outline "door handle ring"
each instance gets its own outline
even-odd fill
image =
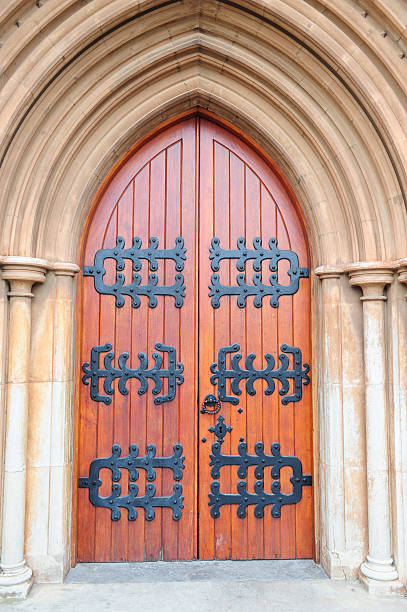
[[[208,414],[215,414],[219,412],[221,408],[221,403],[219,399],[214,395],[212,394],[208,394],[205,398],[201,409],[201,413],[203,414],[207,413]],[[207,408],[211,406],[215,407],[212,411]]]

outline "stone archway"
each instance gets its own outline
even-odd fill
[[[315,352],[320,358],[315,377],[315,413],[321,434],[318,446],[320,477],[319,521],[316,531],[323,564],[331,576],[355,575],[368,547],[367,499],[364,412],[367,367],[359,293],[349,283],[380,287],[383,293],[369,295],[381,303],[387,286],[387,305],[379,315],[381,335],[387,320],[388,353],[382,356],[383,411],[389,434],[391,459],[384,488],[388,514],[387,538],[403,580],[407,566],[403,472],[406,463],[404,404],[407,374],[401,347],[406,337],[404,291],[397,279],[404,280],[406,232],[405,190],[407,167],[403,137],[406,117],[399,100],[403,82],[397,35],[403,40],[403,18],[380,1],[364,17],[357,4],[349,1],[322,11],[305,1],[293,7],[288,0],[271,9],[267,2],[144,2],[135,10],[133,2],[106,3],[96,0],[91,8],[75,6],[54,1],[45,16],[26,7],[17,42],[5,48],[5,83],[2,94],[4,124],[0,144],[2,154],[0,216],[3,229],[1,245],[3,277],[11,285],[25,275],[24,297],[13,287],[10,300],[31,300],[31,284],[46,279],[34,288],[32,333],[19,340],[31,355],[31,373],[23,372],[21,382],[31,380],[32,394],[24,399],[23,414],[29,413],[26,553],[39,578],[60,580],[70,564],[70,491],[69,487],[72,456],[72,360],[74,284],[78,244],[93,197],[110,169],[131,145],[158,124],[187,109],[201,106],[222,116],[250,135],[280,165],[301,203],[314,248],[314,264],[322,281],[315,280]],[[14,19],[11,4],[2,15],[5,24]],[[2,283],[2,307],[7,310],[7,282]],[[23,55],[30,40],[38,53]],[[52,482],[44,497],[43,474]],[[40,38],[46,27],[53,38]],[[381,38],[383,28],[396,34]],[[5,316],[2,335],[8,332]],[[17,389],[10,383],[8,394]]]

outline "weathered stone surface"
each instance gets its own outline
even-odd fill
[[[137,607],[148,612],[159,610],[166,612],[203,612],[213,607],[215,601],[219,609],[234,611],[248,609],[258,612],[266,610],[284,609],[289,612],[327,611],[340,612],[367,610],[371,612],[394,612],[405,609],[405,601],[394,599],[388,600],[367,594],[357,582],[332,581],[312,578],[302,579],[302,572],[297,570],[294,578],[270,580],[263,579],[257,580],[250,575],[244,579],[229,576],[225,579],[208,579],[209,571],[204,572],[207,577],[200,579],[199,570],[193,571],[194,562],[188,564],[192,568],[188,571],[189,579],[168,579],[158,577],[154,580],[118,583],[105,581],[88,583],[56,585],[34,585],[30,598],[24,602],[15,602],[5,606],[5,611],[11,607],[16,611],[45,612],[63,611],[68,612],[110,610],[114,608],[126,612],[131,612]]]

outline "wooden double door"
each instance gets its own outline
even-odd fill
[[[305,233],[290,192],[279,172],[244,140],[207,117],[193,116],[161,131],[129,155],[109,179],[95,205],[84,240],[79,295],[77,405],[77,561],[305,558],[313,556],[312,447],[312,409],[308,370],[311,358],[309,261]]]

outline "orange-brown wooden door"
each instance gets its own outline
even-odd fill
[[[115,247],[117,236],[124,238],[124,248],[130,248],[134,237],[141,238],[141,248],[148,248],[150,238],[158,238],[158,249],[173,249],[177,237],[183,237],[188,265],[182,270],[186,292],[181,309],[174,306],[175,298],[171,295],[158,295],[156,307],[149,306],[148,296],[140,296],[139,308],[132,306],[130,293],[125,297],[123,306],[117,308],[114,296],[96,292],[94,277],[82,275],[80,365],[90,361],[92,347],[110,344],[115,355],[113,365],[117,367],[119,354],[128,353],[127,365],[136,370],[140,364],[139,353],[144,353],[148,359],[148,369],[154,365],[153,352],[163,356],[164,366],[168,366],[168,355],[154,347],[159,343],[176,348],[176,361],[184,365],[184,383],[176,386],[175,399],[156,405],[153,400],[168,391],[168,380],[164,380],[162,393],[156,396],[152,392],[155,382],[149,378],[147,391],[140,396],[140,380],[129,377],[127,396],[120,393],[117,380],[113,383],[114,393],[109,404],[91,399],[89,386],[79,382],[79,448],[78,477],[88,477],[91,462],[97,458],[110,457],[114,443],[121,447],[121,457],[129,456],[129,445],[138,445],[139,457],[146,456],[147,445],[155,445],[157,457],[172,456],[174,443],[182,446],[186,466],[180,481],[175,480],[171,469],[155,468],[155,479],[148,482],[146,469],[137,468],[138,478],[133,481],[142,497],[149,484],[155,486],[155,496],[171,496],[175,485],[181,484],[184,499],[181,520],[173,520],[171,507],[156,507],[154,520],[147,520],[144,508],[137,508],[137,520],[128,521],[128,510],[121,508],[121,518],[114,521],[108,508],[91,505],[89,498],[89,489],[78,489],[78,561],[134,561],[163,559],[194,558],[196,554],[196,412],[193,407],[196,390],[196,271],[195,252],[196,230],[196,121],[192,119],[174,126],[156,137],[128,159],[115,175],[103,194],[92,219],[83,256],[83,265],[92,265],[97,250]],[[141,270],[132,270],[133,261],[125,258],[125,284],[130,285],[133,274],[140,274],[144,286],[150,274],[157,274],[159,286],[173,285],[176,273],[174,260],[157,259],[158,269],[154,271],[146,258],[141,260]],[[112,472],[105,466],[100,473],[99,496],[108,496],[112,491]],[[105,260],[104,285],[113,284],[116,278],[116,261],[110,258]],[[121,468],[121,496],[128,495],[130,471]],[[101,368],[107,351],[98,356]],[[99,384],[100,394],[105,396],[102,380]]]
[[[278,175],[253,149],[227,130],[204,118],[192,117],[164,130],[133,153],[114,175],[100,197],[87,232],[82,261],[84,267],[80,278],[79,361],[78,390],[78,451],[77,560],[94,561],[312,557],[313,551],[312,486],[303,486],[301,502],[282,506],[280,519],[271,517],[271,505],[264,505],[264,518],[255,517],[255,503],[247,505],[246,518],[239,517],[237,503],[221,505],[218,518],[212,518],[209,504],[212,482],[217,481],[223,494],[237,494],[237,465],[220,467],[219,478],[211,476],[210,455],[217,435],[211,431],[221,415],[232,429],[225,434],[221,454],[237,455],[240,442],[246,442],[248,455],[255,456],[255,443],[264,442],[264,452],[270,456],[271,443],[279,442],[281,456],[297,456],[306,475],[312,472],[312,418],[310,386],[301,385],[302,400],[283,405],[279,391],[281,383],[276,381],[274,394],[265,395],[266,381],[254,381],[255,396],[247,394],[243,379],[237,405],[222,400],[216,415],[200,412],[206,395],[219,392],[219,384],[211,384],[211,364],[218,361],[219,348],[239,344],[243,364],[248,353],[255,353],[254,369],[265,368],[265,352],[274,355],[277,369],[281,344],[301,348],[303,362],[310,362],[310,279],[302,277],[294,294],[281,296],[278,307],[272,307],[266,295],[258,309],[251,295],[243,308],[238,307],[236,296],[223,295],[214,309],[208,289],[214,272],[209,257],[212,238],[218,237],[222,249],[236,249],[237,239],[243,236],[250,250],[254,239],[260,236],[266,249],[270,238],[277,238],[278,248],[296,251],[301,268],[309,265],[304,232],[291,198]],[[159,249],[174,250],[182,237],[186,251],[184,263],[177,271],[174,259],[156,257],[157,270],[148,258],[149,240],[157,237]],[[144,369],[177,370],[178,377],[161,377],[162,389],[154,396],[155,377],[145,379],[146,389],[134,372],[144,362]],[[236,259],[221,260],[218,274],[223,285],[236,286]],[[148,250],[135,267],[129,250],[123,256],[123,269],[116,263],[125,249],[131,249],[135,236],[141,240],[134,247]],[[165,287],[151,304],[147,292],[134,299],[138,286],[147,284]],[[282,467],[280,480],[282,493],[291,493],[292,468]],[[287,260],[278,262],[279,283],[289,284]],[[185,292],[166,294],[166,287],[177,285],[176,275],[182,275]],[[256,480],[252,464],[247,471],[247,491],[253,493]],[[264,469],[263,490],[271,494],[271,467]],[[96,278],[103,268],[102,287],[116,286],[117,291],[98,292]],[[246,283],[252,283],[253,259],[245,263]],[[97,261],[94,255],[102,249],[112,249],[112,257]],[[270,272],[267,258],[260,264],[265,285]],[[137,506],[130,512],[134,499],[144,497],[146,506]],[[92,482],[90,467],[100,457],[104,467],[94,467]],[[105,375],[107,371],[116,373],[109,385]],[[160,461],[161,456],[168,458],[165,467]],[[153,240],[150,255],[158,247]],[[294,391],[292,379],[287,395]],[[164,347],[172,347],[172,358]],[[229,379],[225,389],[231,394]],[[175,352],[176,364],[170,367]]]
[[[219,272],[212,268],[208,253],[212,238],[217,237],[221,249],[236,250],[238,238],[245,238],[246,252],[253,251],[253,240],[259,237],[265,250],[269,248],[269,240],[276,237],[278,249],[292,250],[298,255],[300,267],[308,267],[308,255],[304,232],[296,211],[280,178],[255,152],[234,135],[204,119],[200,121],[200,181],[199,204],[200,208],[199,257],[199,398],[200,406],[208,393],[219,395],[220,378],[215,386],[210,384],[210,364],[219,362],[219,348],[235,345],[240,347],[226,358],[226,368],[230,370],[233,356],[240,353],[240,368],[245,369],[245,358],[254,353],[253,367],[258,371],[266,367],[265,353],[270,353],[275,359],[275,368],[279,367],[279,356],[283,344],[300,348],[303,362],[309,363],[311,355],[310,338],[310,293],[309,278],[301,278],[294,295],[281,295],[276,308],[271,306],[269,296],[264,295],[261,307],[254,307],[254,296],[247,297],[244,307],[237,307],[237,296],[221,296],[218,307],[214,309],[208,294],[208,281],[213,274],[218,274],[220,285],[237,286],[237,260],[225,258],[219,262]],[[225,393],[240,402],[221,401],[221,411],[214,416],[200,413],[199,425],[199,554],[201,559],[260,559],[313,557],[312,495],[310,486],[302,486],[302,500],[297,504],[281,506],[281,518],[272,518],[272,505],[265,505],[263,518],[255,517],[255,503],[247,506],[245,518],[238,517],[238,504],[224,505],[219,508],[219,517],[213,519],[208,510],[208,494],[214,481],[208,459],[215,435],[207,430],[215,425],[220,413],[232,430],[224,436],[220,452],[237,456],[240,442],[247,444],[247,454],[254,456],[256,442],[264,443],[264,454],[271,455],[271,444],[279,443],[281,456],[295,456],[300,459],[304,475],[312,473],[312,410],[310,386],[302,386],[302,401],[282,403],[293,390],[293,381],[286,396],[279,395],[280,384],[277,380],[272,395],[265,395],[266,382],[260,378],[253,383],[255,395],[246,393],[245,378],[239,384],[241,395],[232,394],[231,379],[225,379]],[[220,467],[219,489],[222,494],[238,494],[238,481],[246,481],[248,493],[255,493],[255,465],[248,466],[247,477],[239,478],[237,466]],[[288,466],[281,469],[281,492],[289,494],[292,489],[292,469]],[[278,280],[281,285],[289,286],[288,261],[282,258],[277,265]],[[254,263],[252,259],[245,262],[244,273],[247,285],[253,285]],[[271,467],[264,469],[263,491],[270,494],[273,481]],[[262,283],[269,286],[270,259],[263,259],[261,266]]]

